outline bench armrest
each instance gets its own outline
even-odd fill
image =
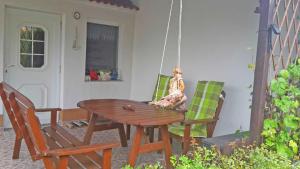
[[[84,154],[93,152],[101,150],[112,149],[112,148],[120,146],[120,144],[118,143],[112,143],[110,144],[100,144],[88,145],[84,145],[76,147],[68,148],[56,149],[43,152],[42,156],[47,157],[60,156],[58,157],[65,156],[76,155],[80,154]]]
[[[185,120],[182,122],[186,125],[199,124],[207,124],[216,122],[218,119],[202,119],[198,120]]]
[[[60,108],[38,108],[34,110],[37,112],[49,112],[56,111],[57,112],[63,110]]]
[[[38,108],[40,109],[35,109],[35,112],[51,112],[51,120],[50,118],[51,122],[51,126],[54,128],[56,127],[57,123],[57,112],[63,110],[60,108]]]

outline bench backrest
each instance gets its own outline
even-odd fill
[[[8,116],[16,135],[16,138],[20,139],[23,138],[26,144],[32,159],[33,161],[37,160],[36,152],[32,141],[30,137],[29,138],[29,133],[25,127],[24,126],[24,122],[23,117],[17,116],[17,114],[13,111],[8,98],[10,93],[16,91],[15,89],[6,83],[5,82],[1,82],[0,85],[0,93],[3,104],[6,112]]]
[[[6,92],[3,93],[9,93],[9,97],[8,98],[11,109],[12,114],[14,114],[17,123],[22,135],[26,142],[29,150],[32,151],[33,155],[34,155],[36,160],[41,159],[41,154],[43,154],[43,152],[48,150],[48,148],[46,144],[46,141],[43,135],[40,122],[38,118],[35,114],[35,107],[31,100],[15,89],[4,83],[2,83],[2,86]],[[47,159],[42,159],[47,161],[49,161],[45,163],[53,163]]]

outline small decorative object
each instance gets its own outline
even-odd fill
[[[111,80],[111,75],[110,77],[111,72],[109,70],[108,72],[104,72],[104,80],[106,81]]]
[[[99,78],[96,71],[92,70],[91,69],[89,75],[90,73],[90,80],[93,80],[91,81],[95,80],[99,80]]]
[[[118,73],[117,80],[121,80],[121,73],[120,69],[118,69]]]
[[[73,13],[73,16],[75,20],[79,20],[81,17],[81,16],[80,12],[76,11]]]
[[[107,81],[111,80],[111,74],[110,76],[111,72],[110,71],[100,70],[99,72],[100,76],[100,80]]]
[[[76,25],[75,30],[75,39],[74,39],[72,48],[75,50],[78,50],[82,47],[79,46],[78,37],[78,28]]]
[[[182,76],[182,72],[180,68],[179,67],[175,67],[173,70],[173,76],[171,80],[170,79],[169,90],[169,95],[168,95],[164,97],[160,99],[162,100],[150,102],[149,104],[152,105],[163,108],[181,110],[185,108],[185,103],[187,99],[187,98],[184,93],[184,89],[185,87]]]
[[[123,108],[124,110],[135,111],[135,107],[131,105],[125,105],[127,106],[123,106]]]
[[[91,79],[89,75],[86,75],[85,77],[85,81],[90,81]]]
[[[104,80],[105,78],[104,79],[105,75],[105,72],[101,70],[99,72],[100,76],[100,80]]]
[[[111,80],[118,80],[118,74],[116,70],[112,70],[110,76],[111,76]]]

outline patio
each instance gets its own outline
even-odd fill
[[[254,1],[229,0],[225,1],[211,0],[41,0],[0,0],[0,67],[4,68],[0,73],[0,89],[3,105],[0,106],[0,141],[0,168],[10,169],[45,168],[107,168],[120,169],[126,164],[137,166],[160,163],[166,168],[180,168],[182,161],[178,160],[176,164],[171,164],[170,159],[171,155],[183,155],[189,153],[188,160],[195,160],[195,165],[209,166],[224,162],[222,169],[232,160],[230,154],[242,146],[256,144],[258,153],[250,146],[245,148],[248,152],[234,155],[233,159],[250,166],[267,160],[272,169],[273,163],[283,164],[300,167],[300,132],[299,91],[300,59],[300,0],[266,0]],[[201,161],[211,150],[215,156],[213,161]],[[188,151],[195,144],[205,148]],[[66,127],[66,122],[73,122],[74,128]],[[19,159],[17,152],[21,140],[22,142]],[[217,149],[210,149],[205,153],[207,147],[213,147]],[[202,151],[201,155],[197,157],[197,151]],[[254,164],[251,158],[254,152]],[[88,122],[78,122],[84,119]],[[86,127],[80,127],[83,123]]]

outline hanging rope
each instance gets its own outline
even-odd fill
[[[168,37],[169,33],[170,23],[172,15],[174,0],[171,1],[171,6],[170,8],[168,22],[165,36],[163,50],[161,62],[159,73],[158,81],[157,85],[156,92],[155,100],[157,100],[157,96],[160,83],[160,78],[162,71],[162,69],[164,61],[166,49]]]
[[[181,63],[181,49],[182,33],[182,12],[183,4],[182,0],[180,0],[180,6],[179,21],[179,25],[178,40],[178,57],[177,66],[180,67]]]
[[[172,0],[171,3],[170,11],[169,12],[169,16],[166,33],[164,41],[163,53],[162,56],[160,68],[158,80],[156,88],[155,101],[157,101],[158,90],[160,85],[160,81],[162,70],[163,65],[165,56],[166,48],[169,32],[170,25],[172,14],[174,2],[174,0]],[[178,41],[178,54],[177,67],[180,67],[181,63],[181,50],[182,32],[182,14],[183,2],[184,1],[180,0],[180,7],[179,20],[179,24]]]

